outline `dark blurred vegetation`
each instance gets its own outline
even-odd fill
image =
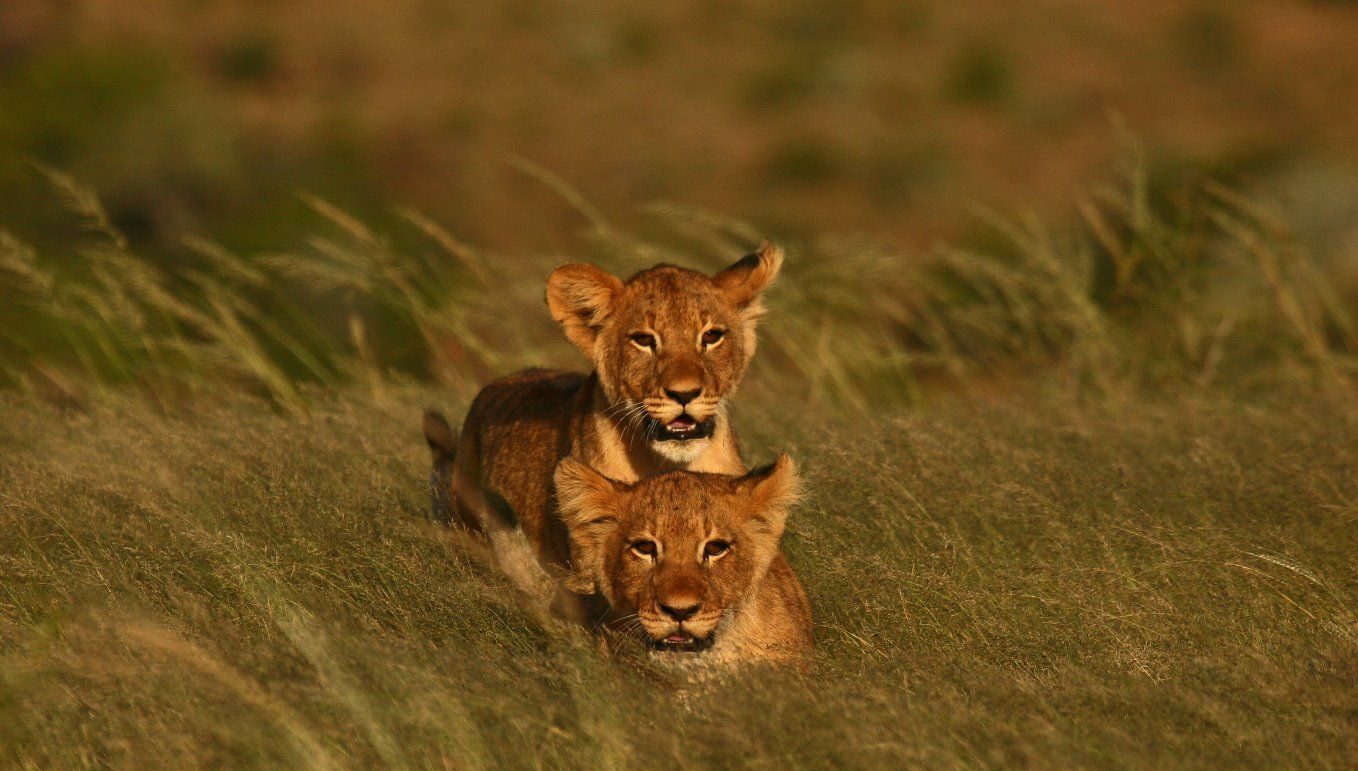
[[[1358,9],[1351,3],[1272,0],[1106,3],[1053,0],[1043,3],[802,0],[650,4],[532,0],[488,3],[147,0],[8,0],[0,6],[0,199],[4,225],[32,239],[59,241],[67,234],[24,159],[32,158],[71,173],[98,191],[135,246],[168,260],[189,233],[244,251],[293,248],[313,226],[293,193],[304,188],[379,226],[389,224],[392,204],[415,207],[474,245],[503,250],[573,250],[580,218],[505,160],[519,155],[552,170],[625,225],[637,222],[637,203],[664,199],[736,216],[784,236],[864,231],[899,246],[918,247],[969,233],[968,199],[1005,211],[1024,207],[1058,221],[1072,217],[1077,193],[1107,179],[1121,152],[1114,124],[1120,121],[1165,161],[1273,187],[1299,209],[1318,199],[1347,206],[1347,218],[1308,220],[1305,237],[1327,238],[1353,225],[1358,181]]]

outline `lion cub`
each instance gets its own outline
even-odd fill
[[[426,413],[424,428],[434,459],[430,493],[436,518],[487,534],[501,568],[525,590],[538,591],[554,584],[549,575],[573,564],[567,531],[557,509],[552,475],[560,459],[572,457],[623,483],[675,469],[731,474],[745,473],[732,429],[725,418],[726,399],[735,391],[755,350],[756,323],[762,309],[761,295],[780,271],[783,251],[767,244],[713,276],[664,264],[641,272],[625,282],[592,265],[574,264],[558,267],[548,279],[546,298],[552,316],[594,366],[589,375],[531,369],[493,382],[478,393],[457,436],[439,413]]]
[[[781,557],[779,544],[788,510],[797,497],[797,480],[792,461],[784,454],[772,465],[741,476],[673,471],[629,484],[610,479],[582,463],[566,458],[556,468],[555,481],[562,516],[569,533],[574,566],[565,586],[576,592],[601,594],[609,605],[603,619],[620,629],[638,628],[645,643],[672,663],[727,665],[752,662],[807,662],[813,642],[809,602],[795,574]],[[673,659],[674,654],[701,654]]]

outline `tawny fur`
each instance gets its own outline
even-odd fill
[[[688,667],[728,666],[750,662],[807,664],[812,649],[812,624],[809,603],[798,579],[782,558],[779,545],[788,511],[796,499],[797,481],[792,462],[784,455],[775,464],[742,477],[675,471],[627,484],[612,480],[571,459],[563,460],[554,476],[574,555],[574,571],[566,583],[578,591],[599,592],[607,603],[605,619],[653,644],[681,632],[704,642],[704,651],[695,653],[656,652],[663,662]],[[680,619],[670,611],[684,607],[689,615]]]
[[[454,444],[452,431],[437,413],[426,416],[426,436],[434,453],[433,498],[436,517],[487,534],[506,573],[527,591],[556,593],[561,612],[586,619],[593,613],[589,600],[560,593],[555,576],[570,571],[570,541],[556,504],[552,474],[559,460],[570,456],[623,483],[675,469],[731,474],[745,473],[736,438],[725,416],[725,401],[734,393],[755,350],[755,327],[762,310],[761,293],[775,279],[782,262],[782,251],[766,243],[759,250],[713,276],[664,264],[641,272],[624,282],[593,265],[575,264],[559,267],[548,279],[547,305],[567,337],[587,356],[595,369],[588,374],[530,369],[492,382],[475,397]],[[708,438],[658,442],[646,429],[645,415],[664,425],[685,412],[712,425]],[[678,404],[669,393],[699,391],[687,405]],[[715,328],[724,333],[716,344],[704,344],[704,333]],[[650,350],[635,343],[638,333],[655,338]]]

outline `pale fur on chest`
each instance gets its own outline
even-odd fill
[[[737,450],[733,435],[724,415],[711,437],[680,442],[649,442],[634,446],[629,445],[613,420],[598,413],[592,416],[590,434],[577,450],[584,460],[604,475],[619,481],[631,483],[645,477],[675,469],[710,473],[743,474],[746,470]]]

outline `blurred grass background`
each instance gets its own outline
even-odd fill
[[[0,142],[6,155],[0,193],[13,227],[46,225],[55,214],[20,160],[29,156],[72,173],[101,192],[115,221],[137,243],[174,251],[185,234],[208,234],[244,251],[290,246],[311,229],[293,193],[302,187],[368,220],[389,218],[393,202],[419,209],[472,243],[513,251],[572,247],[580,218],[541,187],[504,164],[505,155],[523,156],[551,169],[628,227],[639,201],[671,200],[740,216],[785,236],[864,231],[912,248],[966,232],[965,200],[1061,218],[1073,214],[1074,192],[1102,183],[1121,154],[1109,115],[1119,116],[1166,163],[1272,181],[1299,205],[1353,195],[1358,153],[1358,19],[1350,2],[1270,0],[1108,3],[1049,0],[1040,3],[823,0],[671,3],[661,8],[622,2],[324,2],[11,0],[0,11]],[[1308,230],[1353,224],[1308,221]]]
[[[1272,372],[1279,342],[1332,376],[1347,376],[1358,284],[1358,32],[1358,11],[1346,2],[1037,3],[823,2],[677,3],[662,9],[610,2],[396,3],[11,1],[0,8],[0,227],[5,234],[0,378],[75,390],[73,373],[103,383],[224,372],[295,405],[294,383],[396,373],[464,385],[541,356],[553,337],[541,325],[511,332],[493,321],[539,291],[543,273],[562,259],[596,259],[625,272],[662,258],[713,267],[766,234],[789,244],[797,255],[783,316],[795,324],[780,355],[840,401],[868,403],[870,383],[914,399],[916,380],[1030,370],[1043,354],[1078,362],[1078,379],[1108,381],[1115,346],[1134,343],[1149,377],[1205,380],[1256,355]],[[858,361],[836,364],[808,346],[843,333],[834,350]]]
[[[0,10],[0,713],[0,764],[22,766],[600,767],[605,766],[1351,766],[1358,729],[1358,458],[1358,5],[1348,2],[943,2],[553,3],[85,1],[5,0]],[[613,663],[513,602],[476,544],[423,522],[425,459],[415,416],[431,404],[458,416],[481,384],[519,367],[581,365],[542,307],[544,277],[563,260],[590,260],[623,274],[663,261],[716,270],[768,236],[790,250],[735,417],[753,460],[788,449],[807,472],[811,497],[791,523],[787,547],[814,600],[819,656],[808,676],[758,674],[683,695],[632,657]]]

